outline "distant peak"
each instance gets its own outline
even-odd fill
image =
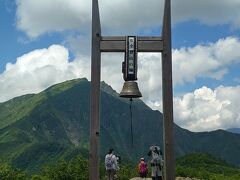
[[[226,129],[226,131],[233,133],[240,134],[240,128],[229,128],[231,129]]]
[[[116,95],[119,96],[119,94],[109,85],[104,81],[102,81],[101,84],[101,90],[107,93],[112,95]]]
[[[66,80],[68,81],[61,82],[57,84],[51,86],[42,92],[47,92],[53,95],[56,94],[57,94],[68,89],[81,82],[89,82],[87,78],[77,78],[79,79]]]

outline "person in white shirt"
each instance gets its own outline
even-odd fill
[[[148,157],[149,155],[151,159],[150,164],[151,162],[151,172],[152,180],[161,180],[163,179],[162,175],[163,177],[163,162],[162,153],[160,147],[156,145],[154,145],[149,148]]]
[[[117,162],[117,158],[113,153],[113,149],[109,149],[109,151],[107,155],[105,157],[105,167],[107,176],[107,180],[113,180],[117,170],[119,170],[119,167]]]

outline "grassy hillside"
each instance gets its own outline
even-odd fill
[[[77,79],[55,85],[38,94],[19,97],[0,104],[0,159],[11,162],[16,167],[30,171],[37,171],[44,163],[54,162],[58,159],[63,158],[70,158],[80,152],[87,157],[87,151],[89,144],[89,132],[90,82],[85,79]],[[127,161],[136,160],[141,154],[145,154],[149,145],[154,142],[147,140],[155,137],[159,137],[162,131],[161,126],[161,113],[153,111],[140,100],[134,100],[133,114],[134,118],[134,142],[133,147],[130,140],[130,130],[129,101],[119,98],[117,94],[109,85],[102,83],[101,104],[101,156],[102,158],[111,146]],[[152,129],[147,137],[141,133],[141,127],[143,123],[147,129]],[[160,139],[155,142],[159,144],[161,141]]]
[[[195,177],[201,179],[222,180],[239,180],[240,178],[240,169],[233,165],[229,164],[225,161],[208,154],[198,153],[193,154],[187,155],[177,159],[176,164],[177,162],[176,172],[177,176],[188,177]]]
[[[60,158],[64,157],[67,158],[77,154],[81,151],[84,152],[86,148],[82,147],[82,148],[75,147],[69,139],[62,120],[65,117],[58,118],[62,115],[60,110],[56,110],[54,106],[51,105],[52,98],[68,90],[77,84],[81,84],[82,81],[86,81],[86,79],[79,79],[77,80],[69,81],[53,86],[38,94],[22,96],[0,104],[0,158],[5,161],[10,161],[16,167],[30,171],[37,171],[40,167],[46,163],[56,162]]]
[[[194,153],[196,154],[190,154],[183,157],[177,159],[176,176],[196,178],[204,180],[239,180],[240,176],[240,169],[238,169],[234,166],[229,164],[222,160],[214,157],[208,154]],[[38,174],[27,174],[22,171],[13,168],[5,163],[0,163],[0,179],[21,179],[28,180],[26,179],[51,180],[88,180],[88,161],[84,158],[80,156],[77,156],[68,161],[61,160],[54,164],[45,166]],[[120,169],[117,173],[120,180],[128,180],[132,178],[137,176],[136,165],[130,165],[125,162],[122,164],[120,164]],[[101,163],[100,168],[100,179],[105,179],[105,172],[103,163]],[[150,174],[147,176],[150,177]]]

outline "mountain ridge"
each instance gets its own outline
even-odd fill
[[[235,133],[240,134],[240,128],[231,128],[226,130],[226,131],[233,133]]]
[[[70,158],[80,153],[88,157],[89,138],[90,102],[90,83],[86,78],[80,79],[70,80],[50,87],[40,93],[21,96],[0,104],[0,158],[5,159],[12,162],[15,166],[32,171],[35,171],[46,163],[53,162],[60,158]],[[132,146],[131,140],[130,125],[129,101],[118,96],[117,92],[104,82],[101,82],[101,105],[100,128],[100,156],[102,160],[109,147],[114,148],[116,153],[122,156],[125,161],[132,161],[137,162],[139,157],[146,156],[149,146],[153,144],[157,144],[163,147],[162,138],[163,140],[162,114],[158,111],[154,111],[139,99],[133,101],[133,131],[134,141]],[[224,131],[193,133],[174,124],[175,136],[175,147],[176,155],[179,156],[194,152],[207,152],[226,160],[236,165],[240,165],[240,157],[233,156],[240,152],[240,135],[231,133]]]

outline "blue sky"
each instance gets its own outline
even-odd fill
[[[174,101],[174,119],[177,124],[192,131],[203,131],[240,127],[240,74],[239,70],[240,64],[240,1],[228,0],[215,0],[209,1],[205,0],[194,2],[190,0],[172,0],[172,41]],[[91,1],[79,0],[44,0],[40,1],[22,0],[0,0],[0,103],[18,96],[29,93],[37,93],[54,84],[76,78],[87,77],[90,81],[90,67]],[[101,24],[103,35],[143,35],[155,36],[161,33],[161,25],[163,4],[163,0],[151,0],[147,1],[141,0],[122,0],[117,1],[101,0],[100,5]],[[160,54],[154,53],[139,53],[138,83],[143,96],[142,100],[154,109],[162,110],[161,99],[161,71]],[[121,62],[124,54],[104,53],[102,57],[102,79],[119,92],[122,87]]]

